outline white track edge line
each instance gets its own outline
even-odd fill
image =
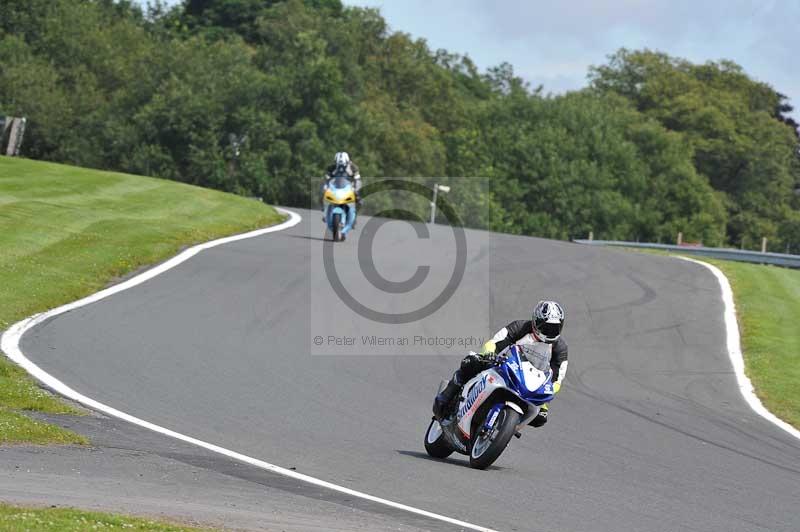
[[[727,336],[727,351],[735,373],[740,393],[753,411],[796,438],[800,439],[800,431],[776,416],[765,407],[755,393],[752,383],[745,373],[745,367],[741,343],[740,332],[737,319],[733,292],[728,279],[720,269],[709,263],[688,257],[678,256],[677,258],[704,266],[713,273],[717,279],[721,289],[724,306],[724,318]]]
[[[99,402],[78,392],[42,369],[26,357],[19,346],[20,339],[26,332],[49,318],[95,302],[140,284],[184,262],[203,250],[236,241],[290,228],[298,224],[302,219],[301,215],[286,209],[275,207],[278,211],[288,215],[290,219],[277,225],[199,244],[185,250],[174,257],[152,268],[123,282],[76,301],[30,317],[15,323],[0,338],[0,349],[13,361],[41,382],[58,393],[91,408],[142,427],[268,471],[324,488],[464,528],[484,532],[497,532],[490,529],[424,510],[367,494],[275,465],[168,429],[136,417]]]

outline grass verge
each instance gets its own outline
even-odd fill
[[[733,291],[741,337],[746,374],[751,381],[759,398],[766,408],[778,417],[795,427],[800,429],[800,334],[797,326],[800,321],[800,271],[767,265],[709,259],[704,257],[685,254],[716,266],[723,272],[730,282]],[[637,248],[624,248],[633,251],[641,251],[662,255],[682,255],[660,250],[641,250]]]
[[[104,513],[82,511],[69,508],[48,508],[44,509],[21,507],[0,503],[0,529],[10,531],[70,531],[81,532],[87,530],[111,530],[116,529],[153,531],[162,532],[196,531],[200,529],[179,525],[175,525],[148,519],[112,515]]]
[[[0,157],[0,325],[0,332],[20,319],[78,299],[101,289],[117,278],[143,266],[164,260],[189,245],[279,222],[283,218],[274,209],[254,200],[165,180],[85,169],[56,164]],[[55,426],[34,420],[19,413],[26,410],[54,413],[79,413],[75,409],[44,392],[24,372],[4,357],[0,357],[0,443],[87,443],[83,437]]]
[[[767,409],[777,416],[795,427],[800,429],[800,335],[798,325],[800,321],[800,271],[772,266],[727,261],[707,260],[723,271],[732,286],[742,340],[742,346],[747,376],[751,379],[757,395]]]

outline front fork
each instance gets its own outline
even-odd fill
[[[537,416],[540,410],[538,406],[534,409],[530,409],[527,415],[524,415],[521,408],[516,404],[510,401],[506,401],[505,403],[499,403],[494,405],[489,411],[481,428],[481,432],[491,431],[494,427],[500,412],[506,405],[518,412],[523,416],[520,422],[515,429],[515,436],[519,437],[521,428],[527,425],[531,420]]]
[[[355,221],[357,214],[354,208],[348,208],[342,222],[343,227],[352,227]],[[330,204],[326,204],[323,209],[323,216],[326,226],[330,227],[331,222],[329,217],[333,216],[330,213],[333,207],[334,206]]]
[[[489,411],[481,428],[482,432],[490,431],[493,429],[499,415],[499,414],[505,406],[504,402],[493,405]]]

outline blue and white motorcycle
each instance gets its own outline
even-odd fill
[[[538,414],[542,405],[551,401],[554,395],[550,358],[552,346],[544,344],[510,346],[498,359],[497,364],[481,372],[465,384],[457,406],[440,421],[434,418],[430,424],[425,435],[425,448],[430,457],[445,458],[455,452],[469,456],[470,466],[479,469],[486,469],[500,456],[513,436],[521,437],[520,430]],[[442,391],[447,382],[443,380],[438,391]]]
[[[356,219],[356,198],[354,186],[347,177],[337,176],[328,180],[324,187],[323,201],[325,206],[324,215],[324,220],[326,224],[326,233],[330,232],[333,241],[343,241],[352,229]]]

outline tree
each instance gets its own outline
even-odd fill
[[[317,206],[320,175],[335,151],[351,151],[368,183],[374,177],[402,177],[430,187],[436,182],[454,185],[448,197],[474,226],[563,239],[592,232],[604,238],[670,240],[681,230],[686,238],[716,245],[724,241],[757,243],[763,234],[779,245],[795,240],[800,199],[792,190],[800,180],[800,158],[786,98],[765,84],[752,81],[738,65],[725,61],[697,65],[656,52],[622,50],[591,72],[591,88],[559,97],[543,96],[541,87],[531,88],[505,63],[481,73],[468,57],[430,48],[425,40],[390,31],[377,10],[344,6],[337,0],[189,0],[170,8],[158,2],[144,10],[130,0],[32,0],[0,4],[0,105],[5,112],[30,118],[23,153],[33,157],[165,177],[291,205]],[[376,212],[402,201],[421,217],[429,209],[426,195],[402,198],[400,193],[392,199],[373,198],[364,208]]]
[[[714,188],[725,195],[729,213],[727,232],[729,240],[737,243],[744,239],[750,242],[760,241],[761,236],[775,237],[777,229],[791,205],[793,185],[800,179],[796,163],[799,144],[796,130],[789,125],[783,113],[788,112],[784,97],[766,84],[751,80],[738,65],[729,61],[711,62],[701,65],[647,50],[634,52],[623,49],[611,56],[607,65],[592,68],[590,72],[591,86],[599,93],[619,94],[633,103],[638,110],[656,119],[668,129],[682,134],[694,149],[694,164],[699,173],[707,177]]]

